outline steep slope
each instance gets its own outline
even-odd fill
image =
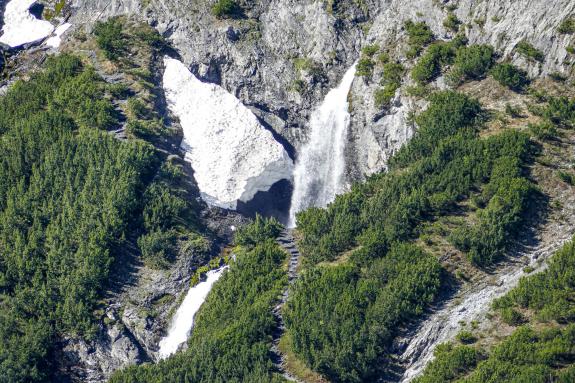
[[[288,354],[306,368],[315,381],[409,380],[422,371],[437,345],[458,335],[460,322],[485,321],[492,300],[510,290],[527,267],[538,271],[546,267],[544,260],[573,234],[573,147],[571,105],[573,73],[573,31],[560,32],[559,27],[575,13],[575,3],[566,0],[476,1],[337,1],[289,0],[239,1],[232,15],[215,15],[212,1],[79,0],[66,4],[64,13],[72,24],[60,49],[81,55],[84,63],[94,67],[117,119],[109,132],[122,142],[150,141],[165,164],[136,200],[150,204],[122,245],[131,260],[116,271],[109,291],[99,292],[92,321],[97,325],[96,336],[63,330],[54,349],[60,364],[52,364],[73,380],[101,382],[123,366],[158,360],[158,344],[197,267],[219,252],[219,241],[229,241],[231,231],[244,222],[237,214],[208,208],[197,198],[207,176],[218,178],[209,194],[226,207],[236,207],[279,180],[290,179],[292,162],[312,138],[310,116],[357,59],[357,71],[345,103],[352,118],[344,130],[345,171],[337,171],[337,186],[362,181],[325,210],[312,208],[299,216],[304,277],[291,289],[286,313]],[[185,114],[172,115],[162,90],[163,54],[179,59],[199,86],[233,98],[239,114],[250,118],[250,133],[235,138],[259,144],[230,158],[218,156],[207,171],[184,163],[179,150]],[[275,361],[266,354],[277,334],[273,315],[278,300],[267,296],[265,302],[245,300],[266,330],[261,334],[242,313],[220,328],[204,319],[199,336],[190,343],[209,353],[219,353],[242,325],[251,330],[255,343],[233,345],[253,348],[253,360],[235,370],[219,358],[216,365],[183,353],[159,365],[117,374],[115,380],[152,376],[160,381],[191,372],[180,366],[190,360],[223,378],[280,379]],[[94,23],[119,15],[129,15],[158,29],[171,46],[139,23],[130,24],[120,35],[139,36],[159,50],[141,63],[148,51],[131,38],[114,39],[115,26],[104,32]],[[45,46],[9,52],[7,77],[25,77],[43,63],[49,52]],[[274,249],[258,249],[250,265],[269,260],[269,274],[281,278]],[[160,205],[168,200],[194,214],[171,217]],[[200,158],[209,145],[190,134]],[[521,86],[506,88],[504,75],[516,76]],[[250,186],[225,184],[245,180],[248,168]],[[320,190],[329,194],[319,205],[332,201],[334,190]],[[243,292],[242,282],[224,282]],[[270,282],[268,292],[284,291]],[[261,149],[272,159],[260,162]],[[305,320],[313,316],[323,328]],[[99,35],[107,49],[97,48]],[[212,378],[195,371],[199,380]],[[208,312],[217,312],[213,299]],[[457,93],[434,93],[453,88]],[[231,298],[216,288],[220,297]],[[513,180],[500,176],[507,171]]]

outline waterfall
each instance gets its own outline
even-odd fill
[[[159,354],[162,359],[166,358],[177,351],[180,345],[187,340],[194,323],[194,317],[197,312],[205,300],[214,283],[220,278],[227,266],[214,270],[206,272],[206,280],[199,283],[195,286],[190,288],[184,300],[176,312],[174,316],[167,336],[161,339],[160,344]]]
[[[320,106],[312,112],[310,119],[310,139],[301,149],[294,171],[294,189],[292,197],[288,227],[295,227],[295,214],[309,207],[324,207],[335,199],[335,195],[344,191],[344,179],[345,163],[344,152],[350,120],[348,96],[355,74],[356,63],[345,72],[345,74],[339,85],[328,93]]]

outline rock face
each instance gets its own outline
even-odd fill
[[[362,27],[377,10],[381,2],[373,0],[364,0],[361,7],[352,2],[344,2],[336,12],[327,11],[325,2],[312,0],[265,0],[249,3],[245,10],[245,17],[235,20],[218,20],[211,13],[212,1],[194,1],[168,0],[150,2],[146,9],[141,9],[138,0],[76,0],[71,6],[76,10],[71,18],[73,25],[79,25],[119,14],[141,14],[170,40],[181,56],[185,65],[201,80],[218,84],[234,95],[250,108],[263,123],[283,137],[288,146],[297,147],[307,139],[306,127],[310,113],[328,91],[340,81],[343,74],[357,58],[362,41]]]
[[[447,6],[456,5],[455,14],[465,27],[465,33],[471,44],[488,43],[495,47],[502,59],[508,59],[527,70],[531,76],[545,75],[553,72],[568,73],[571,59],[565,49],[569,42],[569,35],[557,35],[557,25],[575,11],[575,2],[568,0],[548,1],[542,0],[490,1],[463,0],[458,2],[429,0],[366,0],[359,2],[326,2],[310,0],[264,0],[250,3],[244,11],[244,17],[237,20],[218,20],[211,13],[211,1],[184,2],[180,0],[151,1],[145,8],[136,0],[76,0],[71,5],[77,11],[71,16],[74,24],[92,23],[96,20],[119,14],[141,14],[170,40],[181,55],[183,63],[201,80],[219,84],[247,105],[267,128],[274,130],[292,156],[309,138],[309,119],[311,111],[321,103],[326,93],[337,85],[344,73],[358,57],[361,46],[375,43],[386,49],[401,62],[407,63],[404,24],[406,20],[426,21],[438,39],[452,38],[454,34],[442,25],[448,13]],[[384,110],[374,104],[374,92],[379,87],[380,73],[374,73],[373,79],[354,82],[352,90],[352,119],[346,151],[348,182],[362,179],[367,175],[384,169],[387,158],[411,137],[416,127],[409,123],[409,114],[426,106],[406,96],[405,87],[411,85],[408,79],[389,107]],[[525,39],[545,53],[544,63],[528,61],[514,51],[515,44]]]
[[[50,22],[36,19],[30,12],[30,8],[37,1],[33,0],[12,0],[6,4],[3,16],[3,23],[2,34],[0,37],[0,42],[14,48],[46,38],[54,31],[54,27]]]
[[[224,208],[235,209],[238,200],[245,202],[251,200],[258,191],[266,191],[279,180],[291,178],[293,163],[286,151],[258,121],[255,115],[236,98],[218,85],[206,83],[199,80],[177,59],[164,58],[165,72],[163,78],[163,84],[169,108],[179,118],[185,136],[182,145],[186,152],[186,159],[190,161],[194,170],[194,175],[204,200],[210,204]]]
[[[465,34],[471,44],[491,44],[503,60],[509,60],[526,70],[531,77],[543,76],[556,72],[569,75],[572,61],[565,48],[569,46],[570,36],[557,34],[557,28],[563,20],[575,13],[575,2],[568,0],[549,1],[541,0],[525,0],[511,1],[491,0],[485,1],[469,0],[455,1],[419,0],[411,1],[399,0],[382,1],[380,13],[375,17],[366,38],[366,44],[376,44],[389,51],[390,55],[409,67],[405,54],[406,50],[404,24],[406,20],[425,21],[438,39],[450,39],[455,34],[442,24],[448,14],[447,5],[457,6],[454,12],[465,28]],[[350,176],[354,179],[361,179],[366,175],[383,169],[387,158],[412,136],[416,126],[409,123],[409,114],[426,106],[405,95],[406,86],[412,85],[408,77],[387,111],[374,105],[374,93],[379,86],[382,73],[374,73],[372,80],[356,81],[352,90],[354,107],[352,118],[348,162]],[[513,50],[521,40],[526,40],[545,54],[545,60],[541,62],[526,59]]]

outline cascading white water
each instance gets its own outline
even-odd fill
[[[310,139],[302,148],[294,170],[294,189],[292,197],[288,227],[296,227],[295,214],[309,207],[324,207],[334,200],[335,196],[344,191],[344,176],[345,164],[344,151],[350,119],[348,98],[348,94],[355,76],[356,64],[354,64],[345,74],[338,87],[329,92],[322,103],[312,114],[310,120]]]
[[[171,326],[166,337],[162,338],[159,344],[159,354],[162,359],[166,358],[177,351],[180,345],[187,340],[194,323],[194,317],[197,312],[205,300],[214,283],[220,278],[227,266],[214,270],[206,272],[206,280],[199,283],[195,286],[189,289],[188,293],[173,317]]]

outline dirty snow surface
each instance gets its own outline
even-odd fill
[[[258,191],[266,191],[279,180],[291,178],[293,163],[284,148],[259,122],[254,114],[234,96],[218,85],[202,82],[195,77],[182,62],[166,57],[163,85],[170,110],[179,118],[184,134],[182,146],[186,152],[186,158],[192,165],[195,177],[203,198],[207,203],[224,208],[235,209],[238,200],[245,202],[251,200]]]
[[[51,37],[46,40],[46,45],[47,45],[53,48],[58,48],[60,45],[62,40],[62,36],[71,26],[71,24],[67,23],[61,24],[63,25],[58,26],[54,32],[54,36]]]
[[[54,27],[50,22],[43,20],[38,20],[29,12],[29,8],[35,3],[35,0],[11,0],[6,6],[4,14],[4,24],[0,38],[0,42],[12,47],[16,47],[43,39],[52,34]]]

